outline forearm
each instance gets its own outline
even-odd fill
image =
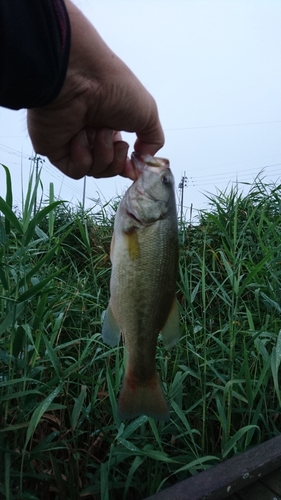
[[[39,107],[48,104],[56,98],[59,93],[64,82],[68,64],[70,44],[70,27],[67,12],[63,0],[1,0],[0,5],[0,105],[14,109]]]
[[[113,52],[102,39],[94,27],[76,6],[69,0],[65,0],[71,27],[71,41],[69,62],[64,83],[57,97],[46,106],[38,106],[27,111],[28,128],[35,152],[48,156],[49,160],[62,171],[73,178],[80,178],[87,174],[97,177],[105,177],[120,174],[135,180],[134,167],[127,156],[128,144],[122,140],[121,131],[132,132],[136,134],[135,150],[140,153],[153,155],[163,146],[164,138],[155,101],[132,72]]]
[[[71,26],[71,46],[68,70],[66,79],[58,100],[60,106],[67,95],[73,100],[75,88],[83,95],[86,100],[89,95],[87,119],[89,125],[92,120],[96,127],[108,127],[108,113],[102,113],[102,106],[108,107],[111,101],[112,110],[116,107],[116,119],[111,112],[111,128],[115,119],[117,121],[113,129],[120,130],[120,121],[126,119],[120,115],[121,111],[118,103],[122,102],[122,109],[126,109],[128,116],[127,120],[137,119],[132,112],[132,106],[141,114],[143,107],[149,104],[154,105],[154,101],[141,83],[123,61],[108,47],[95,28],[77,7],[69,0],[64,0],[68,12]],[[105,116],[105,120],[97,124],[97,114]],[[130,127],[128,122],[128,131],[133,131],[135,126],[133,122]]]

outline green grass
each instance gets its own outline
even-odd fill
[[[28,500],[54,499],[140,500],[157,491],[278,434],[280,426],[281,296],[281,187],[265,183],[258,177],[246,196],[237,188],[209,196],[209,209],[201,212],[197,225],[182,224],[180,230],[180,253],[178,290],[181,318],[181,339],[174,349],[166,351],[160,340],[157,350],[157,364],[171,411],[169,423],[156,423],[146,415],[125,423],[118,419],[116,406],[124,369],[123,347],[111,348],[103,344],[101,337],[101,316],[108,302],[110,269],[109,249],[117,200],[101,207],[97,201],[92,210],[72,209],[65,203],[55,201],[52,184],[47,202],[40,201],[34,212],[35,192],[41,182],[31,178],[20,215],[14,208],[9,170],[5,166],[7,186],[6,198],[0,201],[0,498]]]

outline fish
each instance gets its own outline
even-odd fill
[[[118,415],[121,420],[131,419],[143,415],[165,421],[169,420],[169,409],[156,368],[156,350],[159,333],[166,347],[170,348],[178,341],[180,334],[178,304],[176,298],[176,282],[178,266],[178,222],[174,186],[174,178],[167,159],[133,153],[131,158],[139,177],[126,191],[118,207],[115,218],[110,253],[111,264],[110,291],[110,300],[102,324],[102,340],[111,346],[118,345],[122,333],[126,351],[126,362],[124,378],[118,401]]]

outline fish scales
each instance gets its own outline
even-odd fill
[[[130,261],[130,273],[123,271],[128,267],[129,253],[126,238],[120,238],[118,247],[114,249],[119,264],[112,267],[112,282],[119,285],[112,287],[112,299],[118,324],[123,326],[122,331],[125,339],[129,362],[134,360],[135,370],[142,371],[144,380],[154,367],[150,359],[154,359],[158,333],[162,330],[167,318],[165,312],[170,311],[175,295],[175,285],[174,281],[175,271],[171,257],[171,250],[159,233],[159,224],[155,223],[152,227],[138,230],[138,239],[140,247],[140,257]],[[158,242],[157,249],[154,242],[156,238]],[[130,292],[136,287],[134,294]],[[135,332],[133,336],[128,332]],[[118,291],[122,289],[122,295]]]
[[[112,268],[110,286],[111,297],[103,325],[103,340],[112,345],[117,344],[121,331],[125,340],[127,359],[125,375],[118,406],[120,418],[132,418],[141,414],[146,414],[157,419],[168,419],[169,413],[156,370],[155,356],[158,334],[162,332],[164,343],[170,346],[178,339],[179,333],[178,311],[175,298],[178,255],[177,215],[172,174],[166,163],[159,166],[159,159],[149,157],[149,162],[158,162],[156,167],[148,165],[147,157],[135,160],[141,162],[139,178],[126,192],[118,208],[115,221],[111,252]]]

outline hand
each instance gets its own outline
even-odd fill
[[[122,140],[120,131],[135,132],[137,137],[134,147],[137,153],[154,155],[164,144],[164,136],[159,119],[155,101],[130,70],[106,45],[95,29],[79,10],[69,0],[65,0],[71,24],[71,47],[69,64],[65,81],[60,93],[52,103],[45,107],[28,110],[28,129],[35,151],[48,157],[50,161],[64,173],[73,178],[78,179],[85,176],[104,177],[120,175],[136,180],[137,175],[134,166],[127,156],[128,144]]]

